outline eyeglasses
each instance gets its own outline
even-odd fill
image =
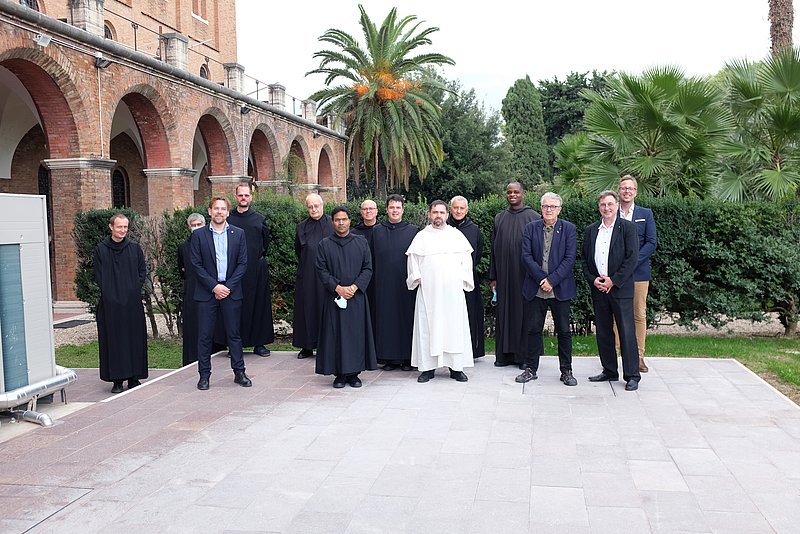
[[[541,206],[542,210],[552,211],[553,210],[560,209],[561,206],[553,205],[543,205]]]
[[[377,211],[377,208],[365,207],[366,208],[361,208],[361,211]]]
[[[620,191],[636,191],[637,189],[636,187],[632,187],[628,186],[626,187],[622,187],[621,186]]]

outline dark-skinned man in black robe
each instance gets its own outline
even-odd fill
[[[366,200],[361,203],[360,210],[362,222],[355,227],[351,229],[352,233],[362,235],[367,240],[372,256],[372,264],[374,267],[375,261],[373,246],[373,230],[378,226],[377,216],[378,212],[376,203],[372,200]],[[373,333],[375,330],[375,286],[371,279],[366,291],[367,298],[370,306],[370,310]]]
[[[473,358],[483,357],[485,353],[484,311],[477,270],[478,265],[482,257],[483,249],[483,237],[478,226],[467,216],[469,210],[467,199],[462,196],[455,196],[450,203],[450,215],[447,220],[447,224],[456,228],[462,232],[469,242],[473,250],[472,255],[473,277],[475,287],[474,291],[464,291],[469,319]]]
[[[489,275],[490,285],[497,295],[495,341],[496,339],[496,357],[495,366],[502,367],[513,364],[523,368],[526,354],[527,338],[523,316],[523,306],[522,287],[525,275],[521,258],[523,230],[530,221],[541,219],[541,215],[528,206],[524,205],[524,188],[519,182],[512,182],[506,186],[506,197],[509,207],[496,215],[491,240],[492,250]]]
[[[253,347],[253,352],[263,357],[269,356],[270,352],[266,345],[274,342],[274,331],[271,292],[267,259],[267,252],[270,239],[270,228],[264,216],[250,208],[252,200],[252,184],[243,182],[237,185],[236,192],[237,209],[231,211],[228,217],[228,223],[244,230],[247,246],[248,259],[246,272],[242,282],[243,296],[240,332],[243,347]],[[214,340],[221,344],[225,344],[224,338]]]
[[[295,236],[295,251],[298,262],[296,276],[293,317],[293,345],[301,349],[298,354],[298,360],[313,356],[313,349],[317,347],[323,300],[326,296],[326,292],[320,281],[315,268],[318,245],[325,238],[333,234],[331,218],[323,213],[323,199],[317,194],[310,194],[306,197],[305,202],[309,217],[297,224]]]
[[[94,276],[101,293],[96,312],[99,348],[99,373],[102,381],[113,382],[112,393],[123,392],[123,382],[127,380],[129,389],[140,386],[140,380],[148,377],[147,346],[147,335],[142,297],[142,290],[146,277],[146,266],[142,250],[138,244],[127,238],[129,222],[125,215],[118,213],[111,217],[109,225],[111,236],[107,237],[96,247],[93,258]]]
[[[319,243],[316,261],[316,268],[319,278],[327,293],[322,302],[322,318],[316,362],[316,374],[335,375],[333,388],[342,388],[347,384],[355,388],[361,387],[362,383],[358,375],[365,370],[374,370],[377,366],[368,301],[364,290],[368,285],[372,275],[371,252],[363,236],[351,233],[349,211],[343,207],[336,207],[332,213],[334,235],[324,239]]]
[[[183,344],[182,349],[182,362],[184,366],[197,361],[198,318],[197,305],[194,299],[197,281],[196,274],[191,263],[191,233],[185,242],[180,244],[178,248],[178,270],[183,282],[183,297],[181,311]],[[186,220],[191,232],[205,226],[205,217],[199,213],[191,213]]]
[[[405,253],[419,230],[416,226],[402,220],[405,199],[401,196],[394,194],[387,198],[387,220],[380,223],[373,231],[373,255],[375,259],[373,282],[375,289],[375,344],[379,363],[383,364],[383,370],[389,371],[399,367],[405,371],[411,371],[411,356],[416,289],[409,291],[406,283],[407,273],[407,258]]]

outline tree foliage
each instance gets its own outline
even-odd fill
[[[401,183],[407,190],[412,167],[422,181],[443,158],[440,130],[440,109],[428,91],[437,83],[424,75],[424,68],[455,63],[449,57],[435,52],[416,53],[418,47],[433,44],[429,36],[439,30],[435,27],[421,28],[416,16],[398,17],[396,8],[392,9],[379,28],[369,17],[363,7],[359,5],[363,44],[343,30],[329,29],[318,40],[333,45],[335,49],[318,51],[313,57],[320,59],[319,67],[306,74],[325,73],[325,87],[310,97],[320,102],[320,112],[334,114],[336,124],[343,120],[349,138],[347,150],[348,159],[353,163],[355,178],[359,178],[362,158],[366,175],[375,177],[377,197],[385,194],[384,180],[391,186]]]
[[[504,133],[510,149],[512,161],[512,170],[515,174],[514,178],[527,185],[533,185],[549,181],[551,175],[544,124],[541,99],[538,91],[528,76],[516,81],[502,101],[501,112],[505,122]]]

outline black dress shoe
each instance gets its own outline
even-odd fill
[[[617,381],[618,377],[614,378],[610,377],[604,373],[600,373],[600,374],[593,376],[591,376],[587,379],[591,382],[616,381]]]
[[[413,367],[409,364],[404,363],[404,364],[401,365],[400,368],[402,371],[412,371],[413,369]]]
[[[262,357],[266,357],[271,355],[271,351],[264,346],[262,345],[260,346],[255,346],[253,350],[254,353]]]
[[[357,375],[353,375],[353,376],[348,377],[347,382],[350,386],[354,388],[358,388],[362,387],[362,382],[358,376]]]
[[[634,391],[638,390],[639,384],[638,386],[638,381],[634,380],[635,379],[631,379],[627,381],[625,388],[626,391]]]
[[[114,381],[112,386],[111,393],[117,394],[123,392],[123,381]]]
[[[234,377],[234,382],[244,387],[251,387],[252,383],[248,376],[246,375],[245,371],[234,371],[235,379]]]
[[[511,364],[510,362],[502,361],[495,361],[494,364],[495,367],[505,367]]]
[[[467,382],[468,378],[466,374],[462,371],[455,371],[451,369],[450,370],[450,378],[455,380],[459,382]]]
[[[200,378],[197,384],[197,389],[200,390],[208,390],[210,386],[209,383],[209,378],[207,377],[200,377]]]
[[[140,381],[137,379],[129,379],[128,382],[128,389],[132,389],[141,385]]]
[[[336,376],[333,383],[333,387],[337,389],[344,388],[347,382],[347,381],[346,377],[342,376]]]
[[[398,365],[388,363],[382,366],[382,370],[386,371],[390,371],[394,370],[398,368]]]
[[[428,371],[423,371],[419,376],[417,380],[420,383],[425,383],[434,378],[435,374],[435,370],[430,370]]]
[[[298,352],[297,359],[303,359],[314,356],[313,355],[313,349],[305,349],[305,348]]]

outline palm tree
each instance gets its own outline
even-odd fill
[[[769,0],[769,10],[771,51],[774,54],[786,48],[792,48],[793,15],[793,4],[792,0]]]
[[[586,139],[570,139],[571,146],[560,149],[560,167],[568,167],[568,179],[574,192],[594,193],[615,186],[620,176],[629,172],[638,177],[640,188],[653,195],[703,196],[710,190],[716,145],[729,133],[731,125],[729,115],[722,105],[722,93],[716,85],[706,79],[688,78],[676,67],[655,67],[638,76],[623,73],[608,78],[608,84],[602,93],[589,90],[581,92],[590,102],[584,117]]]
[[[800,188],[800,51],[787,47],[762,62],[735,61],[727,65],[725,75],[728,91],[727,105],[735,121],[735,133],[721,148],[723,160],[715,193],[721,198],[729,200],[756,199],[776,200],[794,197]]]
[[[325,87],[310,97],[320,102],[320,112],[334,114],[336,123],[344,121],[348,137],[347,159],[353,161],[354,175],[358,181],[363,157],[367,176],[375,176],[376,196],[385,197],[387,180],[391,188],[402,182],[407,190],[412,167],[423,181],[433,165],[438,165],[444,159],[440,135],[440,108],[427,90],[433,86],[441,88],[439,84],[425,75],[425,67],[454,64],[453,60],[441,54],[429,52],[410,56],[418,47],[431,44],[430,35],[439,29],[434,27],[422,29],[415,15],[398,19],[396,8],[391,10],[379,28],[370,19],[363,7],[359,4],[361,26],[364,38],[364,46],[346,32],[336,29],[327,30],[318,40],[336,46],[338,50],[322,50],[313,55],[321,60],[319,67],[306,74],[326,74]],[[331,85],[341,79],[338,85]]]

